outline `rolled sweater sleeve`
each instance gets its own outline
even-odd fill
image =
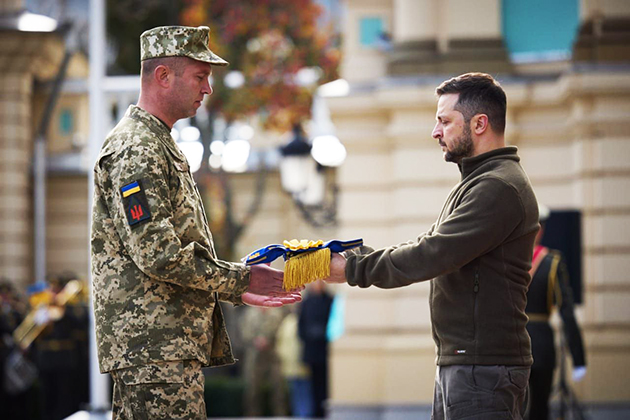
[[[186,288],[193,288],[220,293],[223,299],[238,302],[238,297],[248,289],[250,269],[242,264],[226,262],[215,257],[208,245],[195,241],[183,244],[172,222],[172,218],[174,209],[170,199],[168,179],[169,170],[163,147],[157,142],[142,142],[134,143],[119,153],[104,158],[101,163],[100,177],[107,178],[103,186],[109,212],[125,250],[139,269],[146,275],[155,280],[173,283]],[[142,192],[145,196],[150,218],[131,227],[128,221],[120,188],[136,181],[141,185]],[[188,226],[187,229],[201,229],[201,226]]]
[[[467,189],[458,203],[454,203],[454,210],[442,221],[425,234],[421,235],[414,241],[361,254],[348,256],[345,274],[350,285],[364,287],[396,288],[431,279],[455,271],[479,256],[499,246],[522,223],[524,211],[518,192],[512,186],[500,179],[486,176]]]

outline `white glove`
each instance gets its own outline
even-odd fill
[[[574,382],[580,382],[584,377],[586,373],[586,367],[584,366],[577,366],[579,367],[574,367],[572,374],[573,383]]]
[[[34,321],[36,325],[41,325],[46,324],[48,323],[50,319],[50,315],[48,309],[48,307],[43,306],[36,310],[34,317]]]

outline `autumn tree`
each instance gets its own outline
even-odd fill
[[[289,131],[294,123],[303,121],[309,118],[314,85],[304,85],[299,82],[298,73],[308,68],[318,73],[317,85],[336,79],[339,59],[338,39],[331,27],[319,25],[323,12],[322,7],[312,0],[186,0],[180,14],[181,24],[193,26],[206,25],[211,28],[211,48],[230,62],[229,71],[240,71],[244,77],[244,83],[240,88],[232,89],[227,87],[222,76],[214,80],[214,93],[209,105],[211,113],[219,113],[229,121],[255,114],[261,116],[265,128],[284,132]]]
[[[330,25],[321,25],[323,9],[313,0],[185,0],[180,13],[180,24],[190,26],[206,25],[210,27],[210,48],[231,63],[227,69],[216,69],[213,84],[213,94],[208,104],[208,124],[201,128],[204,135],[204,154],[201,170],[196,174],[206,202],[211,229],[215,233],[218,252],[228,258],[233,257],[234,245],[257,210],[264,191],[264,167],[260,170],[254,198],[243,220],[235,222],[232,210],[232,192],[229,175],[223,172],[213,173],[208,169],[209,142],[215,137],[210,123],[219,115],[229,123],[254,115],[258,116],[264,128],[282,133],[290,131],[293,125],[304,122],[310,117],[312,98],[317,85],[336,79],[340,57],[338,46],[339,40]],[[225,77],[230,72],[239,72],[243,84],[238,87],[227,87]],[[300,77],[306,71],[318,76],[305,84]]]

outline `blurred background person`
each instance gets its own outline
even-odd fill
[[[51,317],[46,327],[34,342],[37,366],[39,370],[41,386],[41,402],[44,420],[61,420],[78,411],[89,402],[89,388],[87,339],[89,322],[85,294],[80,293],[69,300],[65,305],[61,307],[60,318]],[[69,282],[77,279],[77,274],[67,272],[52,278],[49,282],[49,287],[51,294],[51,303],[55,305],[57,296],[61,293]]]
[[[527,295],[526,312],[529,318],[527,329],[531,338],[532,352],[534,360],[529,381],[530,393],[530,402],[529,419],[534,420],[545,420],[549,418],[549,400],[552,389],[554,371],[556,364],[556,355],[553,330],[549,322],[550,317],[555,307],[559,308],[559,313],[563,323],[563,332],[573,360],[573,381],[580,381],[586,373],[585,355],[581,333],[574,314],[573,295],[569,282],[568,271],[562,255],[559,251],[542,246],[541,241],[550,211],[546,206],[540,204],[539,213],[541,228],[536,238],[532,266],[530,272],[532,279]]]
[[[311,384],[309,368],[302,362],[303,346],[298,334],[298,316],[299,306],[295,305],[290,307],[290,311],[285,317],[278,330],[277,337],[277,352],[281,362],[281,366],[282,374],[286,380],[289,390],[291,413],[292,417],[308,418],[313,416],[313,405]]]
[[[10,358],[19,364],[26,363],[33,368],[30,352],[22,351],[14,341],[13,334],[15,330],[21,323],[25,317],[28,310],[28,304],[25,298],[17,292],[10,280],[2,278],[0,282],[0,413],[0,417],[15,420],[38,418],[39,414],[37,400],[37,379],[34,372],[32,378],[21,378],[25,382],[15,383],[9,380],[9,369],[16,368],[15,374],[21,374],[20,366],[9,366]],[[20,357],[16,358],[19,352]]]
[[[276,351],[276,335],[285,313],[284,311],[258,307],[248,307],[242,318],[241,331],[243,342],[245,346],[245,357],[243,374],[245,379],[244,412],[246,417],[258,417],[265,414],[267,405],[265,388],[269,389],[271,414],[280,417],[287,415],[286,391],[281,373],[280,360]]]
[[[308,285],[307,290],[308,294],[301,304],[298,328],[299,336],[303,343],[303,354],[302,359],[310,368],[314,418],[325,418],[325,403],[328,398],[328,349],[329,345],[327,333],[327,328],[333,301],[333,297],[327,290],[324,281],[319,280]]]

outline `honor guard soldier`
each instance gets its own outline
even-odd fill
[[[531,338],[532,352],[534,360],[529,381],[531,394],[530,413],[529,418],[533,420],[548,420],[548,405],[553,383],[553,375],[556,364],[556,354],[553,330],[549,323],[550,317],[555,307],[559,308],[559,313],[563,323],[564,332],[572,357],[574,369],[573,374],[574,380],[580,380],[586,372],[585,354],[580,330],[575,318],[572,292],[569,282],[568,271],[562,255],[559,251],[547,248],[540,244],[544,231],[544,227],[549,215],[549,209],[541,205],[539,210],[541,229],[536,239],[531,272],[532,280],[527,294],[528,300],[526,310],[529,320],[527,329]]]

